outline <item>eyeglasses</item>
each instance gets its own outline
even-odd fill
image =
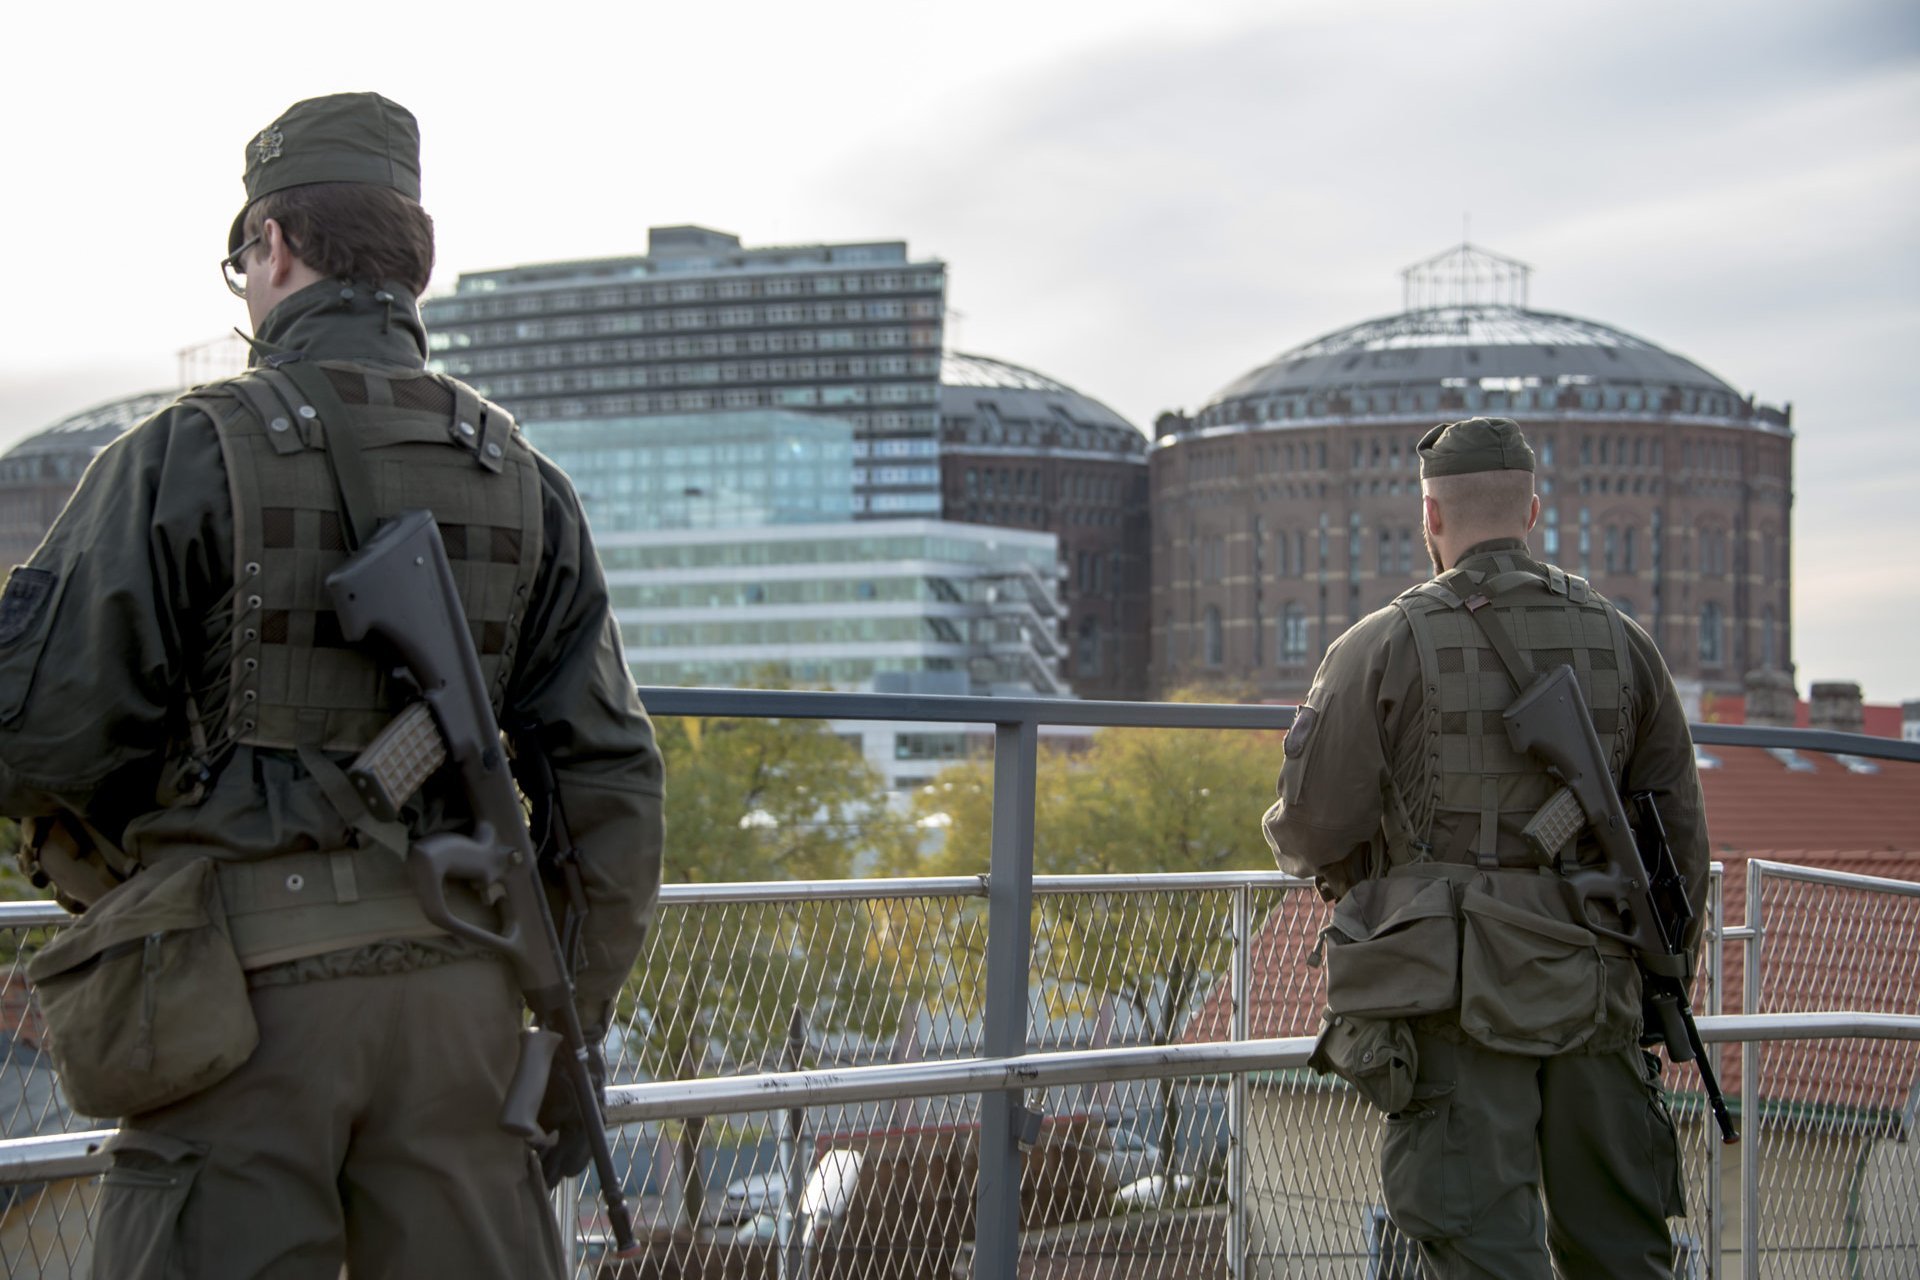
[[[256,234],[242,243],[235,251],[221,260],[222,273],[227,287],[235,296],[243,299],[247,296],[246,271],[243,258],[249,250],[261,242],[261,235]]]

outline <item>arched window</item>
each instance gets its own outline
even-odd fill
[[[1216,606],[1209,605],[1205,610],[1203,619],[1204,661],[1208,666],[1223,666],[1224,658],[1223,632],[1220,611]]]
[[[1723,660],[1723,616],[1721,606],[1716,602],[1709,601],[1703,604],[1700,619],[1700,661],[1703,666],[1719,666]]]

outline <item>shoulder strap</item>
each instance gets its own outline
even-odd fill
[[[371,538],[377,525],[372,483],[358,442],[352,438],[347,409],[323,371],[296,355],[289,359],[276,358],[272,368],[292,383],[307,400],[299,409],[303,418],[318,415],[322,441],[330,471],[333,476],[343,518],[343,530],[353,550]]]
[[[1525,657],[1517,648],[1495,612],[1488,608],[1492,601],[1486,594],[1477,592],[1463,602],[1463,606],[1478,625],[1512,678],[1517,692],[1523,692],[1533,680],[1534,672]]]

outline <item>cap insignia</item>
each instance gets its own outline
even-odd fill
[[[253,144],[256,160],[263,164],[282,155],[284,136],[279,129],[269,127],[258,134]]]

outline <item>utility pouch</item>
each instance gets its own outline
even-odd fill
[[[75,1110],[87,1116],[109,1118],[136,1115],[191,1096],[224,1078],[248,1059],[259,1040],[245,978],[231,943],[212,859],[194,857],[149,868],[108,893],[34,957],[27,970],[50,1034],[49,1045],[61,1082]]]
[[[1402,1111],[1412,1100],[1418,1065],[1417,1052],[1411,1028],[1402,1020],[1355,1017],[1328,1012],[1307,1064],[1319,1073],[1337,1075],[1353,1086],[1368,1102],[1388,1113]]]
[[[1357,883],[1339,902],[1319,941],[1327,971],[1328,1006],[1338,1014],[1376,1018],[1401,1018],[1444,1012],[1456,1007],[1458,996],[1459,944],[1452,883],[1444,878],[1389,876]]]
[[[1582,926],[1556,918],[1522,900],[1513,901],[1470,884],[1462,898],[1461,989],[1460,1023],[1464,1033],[1489,1049],[1518,1055],[1549,1056],[1577,1048],[1591,1038],[1603,1019],[1606,973],[1595,934]]]

